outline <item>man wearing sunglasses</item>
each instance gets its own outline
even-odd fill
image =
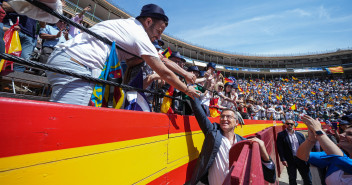
[[[303,134],[294,130],[295,121],[291,120],[286,120],[286,129],[278,133],[277,140],[277,148],[282,164],[287,167],[287,171],[289,178],[289,185],[295,185],[297,184],[296,180],[297,176],[297,168],[302,178],[305,185],[312,184],[312,178],[309,167],[308,163],[296,157],[296,154],[299,147],[305,140],[305,138]]]

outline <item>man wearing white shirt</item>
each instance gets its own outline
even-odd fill
[[[117,50],[119,60],[129,62],[130,59],[135,58],[131,54],[140,57],[164,80],[168,83],[191,97],[199,97],[199,92],[192,87],[182,83],[176,75],[168,68],[164,64],[161,60],[158,52],[152,43],[155,40],[160,39],[161,35],[168,24],[168,18],[165,14],[162,8],[154,4],[143,5],[141,13],[137,18],[109,20],[101,22],[93,26],[90,30],[101,36],[106,38],[111,41],[115,41],[117,45],[132,54],[126,53],[120,49]],[[86,33],[80,33],[72,39],[62,44],[55,46],[57,47],[48,59],[48,65],[54,66],[80,74],[94,77],[98,77],[102,69],[111,50],[111,46]],[[66,103],[80,105],[88,105],[95,84],[78,78],[51,72],[47,72],[48,80],[53,88],[50,101],[62,103]],[[184,76],[188,82],[194,83],[196,78],[193,74],[192,76]]]
[[[195,116],[202,131],[205,136],[201,152],[198,158],[197,163],[192,176],[190,184],[195,185],[200,181],[203,183],[213,185],[223,184],[225,178],[229,172],[229,150],[234,144],[246,139],[234,133],[234,131],[238,124],[237,113],[231,109],[224,109],[220,116],[220,123],[212,123],[210,122],[201,106],[199,99],[195,98],[191,103]],[[275,171],[275,167],[266,150],[264,142],[255,137],[248,140],[259,143],[260,152],[262,161],[262,166],[265,180],[271,183],[275,182],[276,175]]]

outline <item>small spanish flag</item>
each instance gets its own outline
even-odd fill
[[[233,80],[230,79],[225,77],[224,80],[225,84],[229,82],[229,83],[233,83]]]
[[[291,110],[296,110],[297,109],[296,104],[295,104],[291,106],[290,109]]]
[[[162,55],[166,57],[167,58],[169,58],[171,56],[172,52],[170,48],[169,47],[165,49],[162,53]]]
[[[169,114],[174,113],[171,106],[172,104],[172,99],[168,97],[165,96],[163,99],[163,101],[161,107],[161,112],[163,113],[167,113]],[[169,96],[173,96],[174,90],[173,86],[170,86],[168,90],[165,94]]]
[[[311,91],[311,94],[315,95],[316,93],[317,92]]]
[[[240,92],[243,92],[243,90],[240,86],[239,84],[238,87],[238,88]]]
[[[292,76],[293,81],[294,80],[298,80],[298,79]]]
[[[322,92],[324,90],[320,88],[319,87],[319,91]]]
[[[279,95],[276,95],[277,100],[280,101],[282,100],[283,96],[281,95],[277,96]]]

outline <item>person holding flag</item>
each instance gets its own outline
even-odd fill
[[[199,91],[195,90],[194,87],[183,84],[173,72],[167,68],[161,60],[159,55],[152,42],[160,38],[168,23],[168,18],[165,14],[163,9],[154,4],[148,4],[143,7],[139,16],[135,18],[110,20],[101,22],[93,26],[90,30],[112,41],[115,41],[118,46],[131,53],[131,55],[119,49],[117,51],[117,56],[119,60],[128,62],[133,58],[132,54],[142,58],[161,78],[171,85],[187,94],[192,98],[199,97]],[[81,33],[74,38],[58,46],[51,55],[48,60],[49,65],[60,67],[62,69],[72,71],[81,74],[98,78],[112,47],[86,33]],[[50,100],[54,102],[83,105],[88,105],[95,84],[75,77],[53,73],[47,73],[48,79],[53,87],[52,94]],[[194,83],[195,78],[187,79]]]

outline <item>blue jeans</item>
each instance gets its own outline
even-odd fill
[[[82,79],[66,75],[56,73],[48,71],[46,71],[47,76],[49,81],[52,86],[52,92],[51,96],[50,101],[54,102],[87,106],[91,97],[92,93],[95,83],[89,82]],[[92,70],[77,63],[71,60],[71,57],[67,54],[61,49],[58,48],[53,51],[53,53],[49,56],[47,64],[53,66],[58,67],[64,70],[70,71],[84,75],[92,76]]]
[[[5,53],[5,44],[3,39],[0,39],[0,53]],[[0,38],[4,38],[3,23],[0,23]]]
[[[32,37],[25,34],[21,32],[19,32],[19,36],[21,44],[22,50],[21,54],[21,58],[26,59],[30,59],[31,53],[33,52],[34,48],[36,45],[36,38],[32,38]],[[25,69],[25,67],[23,66],[18,65],[14,65],[14,71],[19,71],[23,72]],[[9,28],[10,26],[5,24],[4,27],[8,27]]]

